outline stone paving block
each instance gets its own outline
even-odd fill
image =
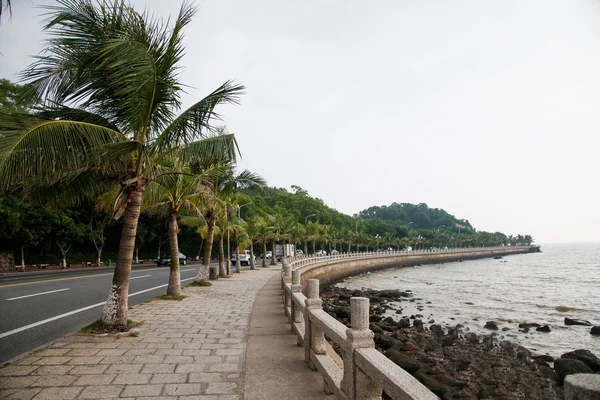
[[[183,355],[183,350],[181,349],[157,349],[153,350],[155,351],[154,355],[174,356],[179,356]]]
[[[39,376],[31,376],[25,377],[21,376],[19,377],[3,377],[0,381],[0,389],[8,389],[23,388],[31,386],[39,379]]]
[[[150,382],[151,384],[170,383],[186,383],[189,374],[181,373],[163,373],[161,374],[153,374]]]
[[[117,348],[119,349],[105,349],[97,350],[96,356],[121,356],[127,351],[129,350],[125,349]]]
[[[42,349],[31,352],[33,353],[31,354],[39,357],[54,356],[62,356],[66,353],[69,352],[69,349],[60,348],[58,349]]]
[[[140,385],[148,384],[153,374],[121,374],[116,377],[112,382],[112,384]]]
[[[20,376],[32,374],[36,369],[43,368],[38,366],[27,366],[11,365],[7,366],[9,367],[0,368],[0,376]]]
[[[164,394],[170,396],[194,395],[201,394],[202,388],[201,384],[197,383],[186,383],[182,384],[166,384],[164,390]]]
[[[144,396],[159,396],[163,389],[163,384],[149,385],[127,385],[121,394],[122,397],[127,396],[135,397]]]
[[[245,354],[245,351],[242,349],[216,349],[218,350],[214,350],[214,354],[220,356],[237,356]]]
[[[143,364],[113,364],[109,366],[105,373],[124,374],[138,374],[142,368]]]
[[[36,363],[37,361],[41,359],[41,357],[33,356],[29,356],[18,360],[18,361],[15,362],[16,365],[32,365]]]
[[[217,364],[213,364],[209,365],[209,367],[208,371],[211,372],[235,372],[239,371],[240,367],[239,364],[219,363],[215,363]]]
[[[237,390],[238,386],[236,383],[228,382],[213,382],[208,384],[208,386],[205,392],[207,394],[234,394]]]
[[[191,364],[176,364],[175,372],[178,373],[205,372],[208,370],[208,364],[189,363]]]
[[[155,354],[158,349],[152,348],[146,348],[140,349],[132,348],[132,349],[125,350],[127,351],[122,355],[127,356],[146,356],[155,355]]]
[[[174,373],[177,366],[176,364],[148,364],[143,366],[141,373],[145,374],[150,373]]]
[[[101,385],[97,386],[91,386],[85,387],[81,394],[80,393],[79,399],[92,399],[115,398],[119,398],[120,394],[124,390],[124,385]]]
[[[188,379],[189,383],[214,382],[222,382],[226,381],[226,376],[222,373],[190,373]]]
[[[140,364],[160,364],[164,362],[165,356],[136,356],[134,360],[133,359],[133,363]]]
[[[7,400],[30,400],[38,394],[42,389],[40,388],[34,388],[30,389],[24,388],[18,389],[8,389],[0,390],[0,399]]]
[[[114,374],[102,374],[98,375],[88,375],[76,376],[77,380],[74,382],[74,386],[87,386],[106,385],[110,384],[114,379],[118,375]]]
[[[91,357],[74,357],[66,364],[71,365],[92,365],[99,364],[105,357],[99,356],[101,357],[93,356]]]
[[[35,381],[34,387],[55,387],[70,386],[76,379],[77,381],[77,376],[67,375],[47,375],[41,376]]]
[[[128,364],[132,363],[136,356],[130,355],[132,356],[106,356],[101,362],[100,360],[100,364]]]
[[[59,357],[52,356],[48,356],[50,357],[42,357],[38,360],[33,363],[35,365],[59,365],[66,364],[73,358],[69,357],[65,357],[57,356]]]
[[[187,349],[185,350],[181,350],[183,356],[206,356],[211,355],[211,350],[207,349],[203,350],[204,349]]]
[[[63,354],[66,356],[71,357],[88,357],[98,355],[102,355],[98,353],[104,350],[96,349],[70,349],[67,353]]]
[[[165,356],[164,358],[164,362],[167,363],[177,363],[175,364],[184,363],[193,363],[194,361],[194,357],[192,356]]]
[[[49,388],[43,389],[32,399],[37,400],[55,400],[59,399],[63,400],[74,399],[81,393],[84,388],[82,387],[61,387],[57,388]]]
[[[71,369],[68,373],[74,375],[98,374],[101,374],[105,372],[110,366],[108,365],[96,365],[92,366],[76,366]]]
[[[68,373],[75,367],[71,365],[65,365],[63,366],[42,366],[31,372],[31,375],[63,375]]]
[[[181,396],[180,395],[179,400],[239,400],[242,398],[238,395],[201,395],[199,396]]]

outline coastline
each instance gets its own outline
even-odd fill
[[[410,290],[396,290],[346,289],[328,285],[321,294],[324,310],[344,324],[349,324],[349,299],[354,296],[369,297],[371,304],[371,329],[375,334],[376,347],[390,359],[414,376],[441,398],[468,398],[472,397],[505,399],[563,399],[563,390],[560,384],[562,378],[552,367],[553,357],[543,354],[536,354],[509,340],[504,340],[499,333],[494,331],[484,335],[478,335],[461,324],[441,326],[432,316],[426,317],[421,314],[403,315],[402,304],[415,304],[417,299]]]

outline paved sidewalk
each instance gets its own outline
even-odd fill
[[[251,314],[247,345],[244,400],[263,400],[278,399],[293,400],[300,399],[323,400],[332,400],[336,397],[325,395],[323,379],[320,374],[307,368],[304,363],[304,348],[297,345],[297,336],[291,333],[290,325],[284,311],[281,293],[281,280],[279,274],[272,277],[269,281],[261,290],[256,300]]]
[[[245,359],[250,316],[255,299],[263,286],[272,278],[281,274],[280,268],[271,268],[254,271],[247,270],[228,279],[220,279],[211,287],[188,287],[183,290],[188,298],[182,301],[156,300],[136,306],[130,310],[130,318],[142,323],[138,337],[87,335],[77,332],[10,360],[10,364],[0,368],[0,399],[99,399],[104,398],[237,400],[244,399]]]

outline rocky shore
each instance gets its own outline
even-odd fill
[[[462,325],[442,326],[430,317],[426,319],[421,314],[402,316],[402,302],[416,302],[411,290],[353,290],[330,286],[321,295],[324,310],[343,323],[349,324],[349,298],[357,296],[370,298],[371,308],[370,313],[371,329],[375,334],[375,343],[378,349],[391,360],[411,374],[442,399],[470,398],[493,399],[525,399],[538,400],[563,399],[562,381],[566,375],[579,372],[600,373],[600,359],[587,350],[578,350],[564,354],[557,360],[548,355],[534,354],[527,349],[508,341],[500,339],[500,335],[494,331],[487,335],[480,335],[466,331]],[[533,325],[522,329],[538,329],[543,327]],[[493,329],[494,321],[489,321],[489,328]]]

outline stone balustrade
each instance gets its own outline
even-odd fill
[[[344,400],[367,400],[382,399],[382,390],[393,399],[410,400],[431,400],[439,398],[412,376],[375,349],[372,332],[369,328],[369,302],[367,298],[354,297],[350,299],[350,329],[322,310],[322,301],[319,296],[320,280],[309,277],[320,277],[329,282],[352,274],[393,265],[427,262],[438,262],[531,252],[529,246],[513,246],[508,247],[404,251],[349,253],[326,256],[301,256],[284,258],[281,285],[286,314],[291,325],[291,331],[298,337],[298,345],[304,347],[306,366],[320,372],[323,377],[325,392]],[[600,378],[596,375],[575,375],[565,380],[565,399],[600,399]],[[325,337],[335,343],[341,351],[341,358],[333,349]]]

